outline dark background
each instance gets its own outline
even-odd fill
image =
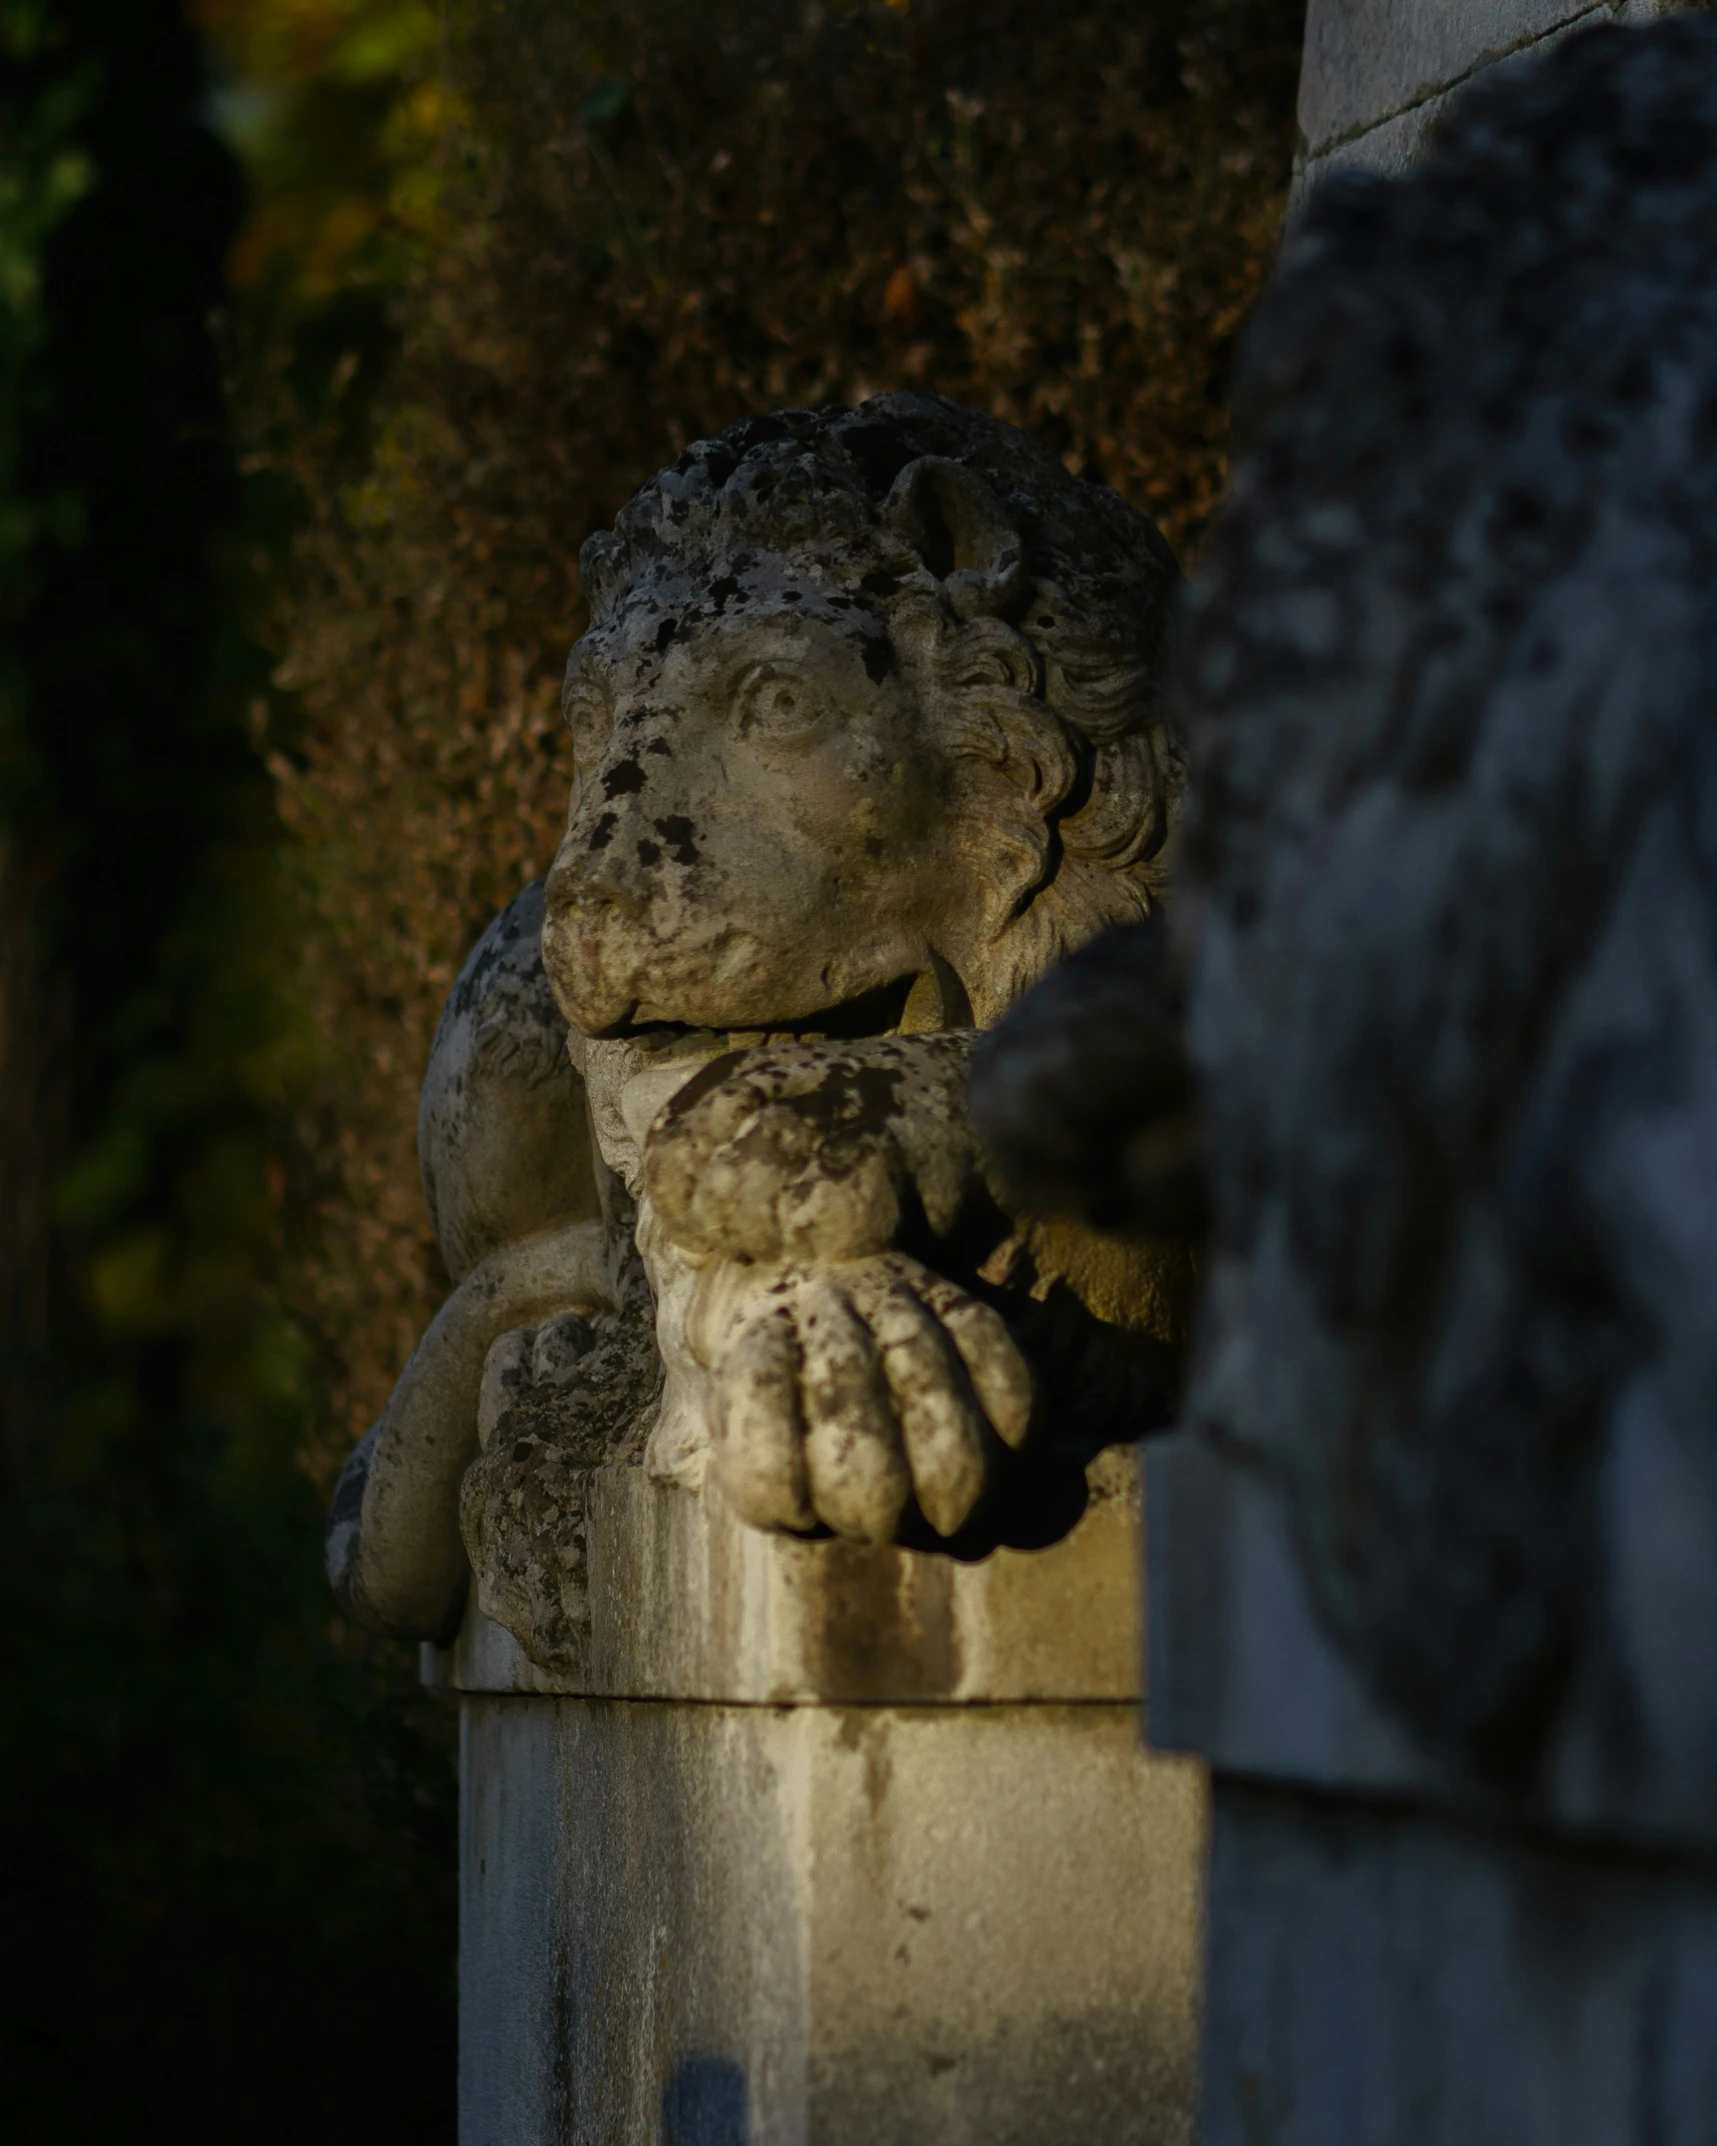
[[[34,15],[7,2],[0,109],[8,214],[0,448],[5,643],[0,660],[0,1105],[0,1266],[5,1477],[0,1529],[0,2130],[8,2141],[432,2143],[452,2136],[454,1900],[451,1726],[412,1699],[405,1650],[370,1651],[332,1625],[317,1560],[321,1500],[296,1459],[312,1394],[269,1292],[280,1244],[268,1193],[281,1113],[268,1069],[285,1017],[267,983],[278,831],[270,782],[244,730],[248,698],[267,668],[248,627],[260,601],[257,560],[285,540],[286,506],[237,472],[210,324],[243,205],[239,171],[206,122],[204,57],[174,0],[59,0]]]

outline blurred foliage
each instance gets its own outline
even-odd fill
[[[194,12],[225,67],[215,109],[224,135],[240,154],[252,183],[252,208],[229,264],[232,281],[249,298],[261,288],[291,314],[303,316],[359,283],[393,285],[440,235],[440,152],[454,118],[454,102],[443,69],[443,10],[429,0],[194,0]]]
[[[295,1262],[281,1163],[315,1051],[307,1009],[293,999],[275,794],[245,726],[268,669],[251,633],[265,569],[287,542],[278,488],[238,481],[209,325],[241,212],[237,169],[207,128],[199,47],[174,0],[10,0],[0,19],[0,1169],[7,1195],[0,1213],[0,1881],[7,1941],[0,1977],[0,2128],[9,2142],[86,2137],[183,2145],[451,2136],[452,1767],[448,1722],[417,1693],[401,1650],[371,1648],[332,1617],[319,1572],[320,1502],[299,1460],[326,1403],[276,1281]]]
[[[556,713],[559,673],[580,625],[577,548],[657,466],[744,412],[928,385],[1036,429],[1069,461],[1152,510],[1177,543],[1194,543],[1223,483],[1229,353],[1274,252],[1289,172],[1303,0],[1091,0],[1054,18],[1018,0],[451,0],[440,59],[452,88],[434,106],[434,180],[393,215],[390,259],[411,261],[388,315],[397,349],[382,377],[362,337],[331,358],[312,423],[280,343],[248,351],[243,398],[255,461],[292,486],[309,516],[272,621],[283,694],[265,720],[283,817],[296,838],[304,996],[327,1049],[294,1167],[308,1250],[289,1283],[335,1405],[317,1465],[324,1481],[379,1406],[444,1283],[416,1186],[414,1097],[441,1000],[477,930],[552,855],[570,773]],[[389,127],[417,104],[427,43],[390,78]]]
[[[46,71],[39,95],[10,97],[0,138],[0,584],[13,617],[26,585],[31,547],[43,521],[66,513],[70,502],[25,497],[19,487],[19,461],[28,423],[38,406],[30,368],[47,332],[41,290],[43,250],[51,233],[93,181],[92,166],[76,137],[77,122],[89,102],[92,86],[87,68],[72,65]],[[46,5],[22,0],[0,20],[0,59],[10,70],[31,67],[55,41]],[[7,777],[15,783],[19,684],[15,676],[3,685]]]

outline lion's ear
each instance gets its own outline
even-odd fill
[[[1020,606],[1028,587],[1021,536],[992,490],[979,476],[951,458],[928,455],[907,465],[895,480],[883,511],[888,525],[908,540],[941,582],[956,614],[965,619],[1003,616]]]

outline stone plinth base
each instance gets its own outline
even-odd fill
[[[1072,2139],[1157,2146],[1191,2139],[1197,1936],[1205,1811],[1202,1775],[1187,1762],[1151,1761],[1139,1750],[1135,1712],[1123,1706],[749,1707],[471,1697],[464,1708],[461,2146],[558,2146],[574,2141],[701,2146],[907,2146],[1064,2146]]]
[[[1322,178],[1343,168],[1399,177],[1419,156],[1438,123],[1466,87],[1493,66],[1539,55],[1564,35],[1605,23],[1644,23],[1677,10],[1685,0],[1309,0],[1298,105],[1302,146],[1296,167],[1295,206],[1302,204]]]
[[[1717,1811],[1667,1739],[1651,1736],[1650,1685],[1623,1677],[1625,1655],[1598,1623],[1532,1777],[1505,1790],[1453,1750],[1430,1748],[1384,1706],[1319,1622],[1292,1546],[1285,1504],[1265,1479],[1193,1437],[1170,1436],[1151,1454],[1152,1736],[1203,1753],[1215,1767],[1201,2146],[1717,2146]],[[1686,1628],[1685,1718],[1703,1725],[1705,1626]]]
[[[1088,1514],[1061,1544],[959,1567],[944,1557],[765,1538],[741,1529],[720,1507],[630,1472],[590,1497],[590,1641],[583,1667],[546,1678],[476,1614],[434,1677],[462,1692],[461,2146],[1003,2146],[1179,2146],[1193,2138],[1206,1799],[1202,1768],[1142,1749],[1137,1709],[1138,1503],[1129,1456],[1098,1464]]]
[[[1200,2146],[1608,2146],[1711,2146],[1717,2131],[1717,1872],[1691,1863],[1459,1824],[1426,1813],[1217,1778],[1210,1894],[1210,1972]]]

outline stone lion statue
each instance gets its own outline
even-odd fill
[[[717,1491],[754,1526],[969,1547],[1052,1524],[1055,1473],[1165,1414],[1191,1273],[1174,1245],[1127,1248],[1017,1218],[980,1155],[963,1099],[972,1041],[1063,955],[1109,924],[1153,916],[1161,901],[1184,776],[1161,696],[1164,633],[1179,575],[1151,522],[1011,426],[921,393],[866,404],[753,418],[691,448],[586,545],[581,562],[592,622],[570,658],[563,699],[577,766],[568,828],[549,876],[492,926],[454,990],[426,1082],[420,1131],[427,1191],[456,1287],[340,1486],[330,1529],[330,1569],[355,1613],[398,1633],[444,1636],[458,1617],[469,1552],[488,1607],[541,1653],[576,1569],[580,1471],[639,1458],[660,1481]]]
[[[1177,689],[1196,780],[1183,857],[1179,955],[1151,925],[1095,946],[996,1034],[977,1101],[992,1147],[1033,1198],[1122,1220],[1155,1214],[1197,1150],[1212,1217],[1191,1415],[1279,1490],[1312,1600],[1370,1689],[1435,1752],[1495,1784],[1532,1784],[1559,1735],[1603,1752],[1579,1789],[1708,1827],[1717,1772],[1717,1696],[1708,1641],[1717,1609],[1717,1236],[1711,1228],[1717,1125],[1717,22],[1683,19],[1640,30],[1597,29],[1471,91],[1408,179],[1332,179],[1315,195],[1252,330],[1239,384],[1234,494],[1190,594]],[[1209,1153],[1190,1126],[1194,1071]]]

